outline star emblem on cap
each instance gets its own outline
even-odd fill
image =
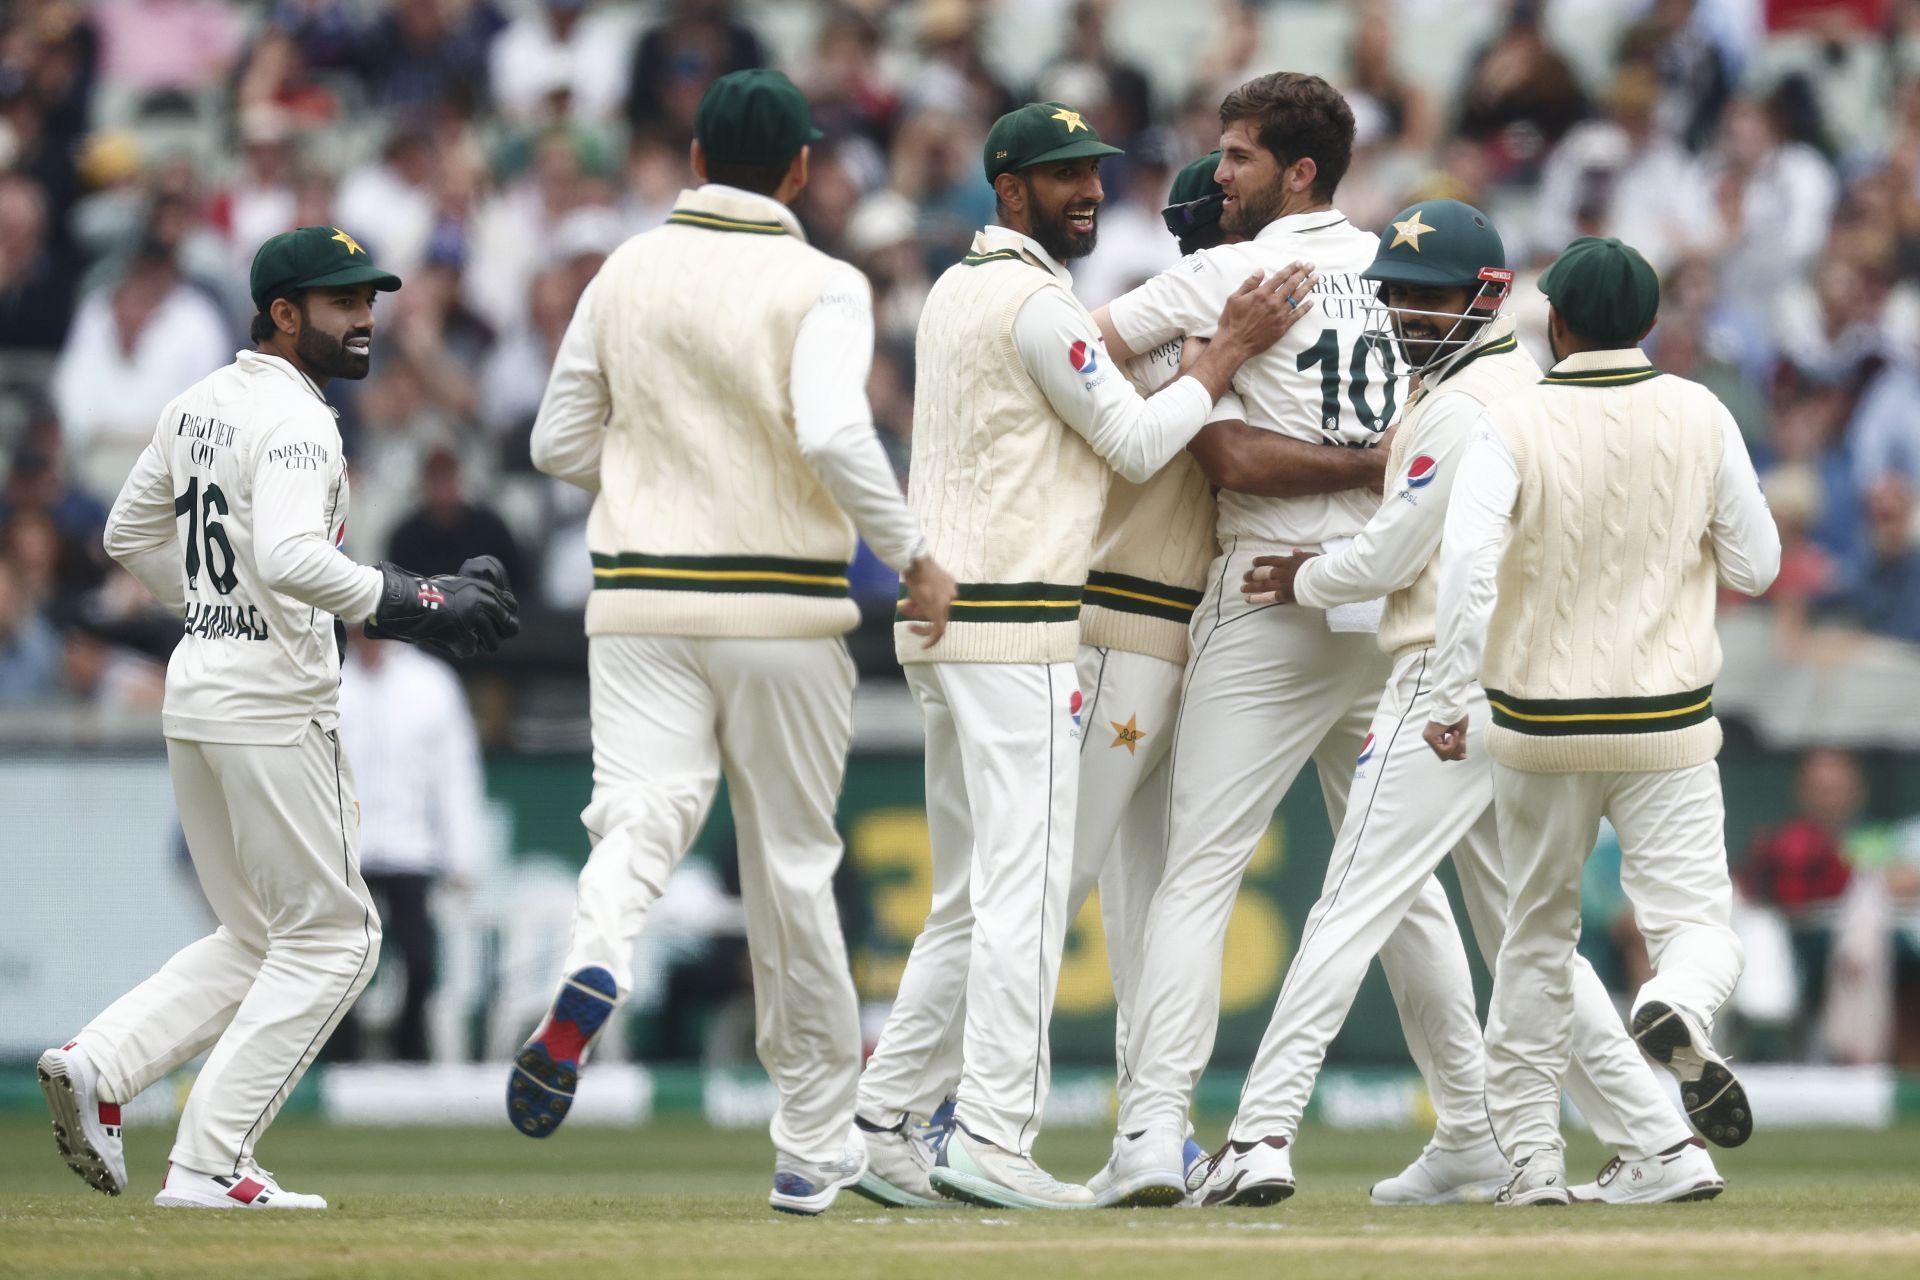
[[[336,227],[334,229],[335,233],[329,240],[344,243],[350,255],[356,253],[364,255],[365,251],[360,245],[350,234]]]
[[[1062,109],[1052,114],[1050,118],[1065,123],[1069,134],[1077,130],[1088,129],[1079,113],[1066,108]]]
[[[1410,244],[1416,252],[1421,252],[1420,237],[1436,229],[1422,222],[1420,214],[1416,211],[1409,219],[1391,224],[1397,234],[1388,249],[1398,248],[1403,244]]]

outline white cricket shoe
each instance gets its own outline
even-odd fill
[[[1446,1150],[1429,1143],[1418,1158],[1398,1175],[1374,1184],[1371,1191],[1371,1203],[1381,1206],[1435,1205],[1491,1202],[1512,1175],[1511,1167],[1492,1138],[1466,1150]]]
[[[1187,1162],[1185,1156],[1186,1134],[1170,1126],[1151,1126],[1134,1134],[1116,1134],[1109,1161],[1088,1185],[1092,1192],[1097,1182],[1096,1203],[1101,1207],[1164,1207],[1179,1204],[1186,1195]]]
[[[1510,1179],[1497,1194],[1495,1203],[1503,1207],[1540,1206],[1564,1206],[1571,1203],[1565,1171],[1564,1158],[1560,1152],[1547,1148],[1540,1148],[1515,1160]]]
[[[1744,1089],[1710,1041],[1706,1030],[1691,1014],[1662,1001],[1649,1001],[1634,1011],[1631,1024],[1633,1037],[1647,1055],[1667,1068],[1680,1082],[1683,1103],[1690,1121],[1705,1138],[1723,1147],[1737,1147],[1752,1135],[1753,1117]]]
[[[858,1128],[851,1130],[840,1155],[832,1161],[822,1164],[805,1161],[784,1152],[776,1152],[776,1169],[768,1204],[776,1211],[805,1216],[818,1215],[830,1207],[840,1190],[857,1184],[868,1171],[868,1152]]]
[[[856,1120],[857,1135],[863,1139],[868,1161],[867,1171],[848,1189],[883,1206],[921,1208],[949,1206],[952,1202],[941,1198],[928,1180],[938,1152],[925,1136],[934,1130],[907,1117],[888,1129],[875,1130]],[[948,1134],[942,1132],[939,1139],[943,1142]]]
[[[114,1197],[123,1193],[127,1185],[120,1105],[100,1099],[98,1070],[77,1042],[69,1042],[65,1047],[44,1051],[37,1063],[37,1077],[51,1116],[57,1149],[69,1168],[94,1188]]]
[[[1214,1155],[1189,1203],[1193,1207],[1243,1206],[1256,1207],[1277,1204],[1294,1194],[1295,1182],[1291,1168],[1289,1139],[1275,1136],[1253,1141],[1229,1141]]]
[[[1646,1159],[1628,1160],[1616,1156],[1602,1169],[1594,1182],[1570,1187],[1569,1193],[1573,1203],[1646,1204],[1711,1200],[1721,1194],[1725,1185],[1701,1139],[1693,1138]]]
[[[934,1190],[950,1198],[992,1208],[1074,1210],[1094,1207],[1094,1196],[1085,1186],[1061,1182],[1039,1167],[1032,1158],[1002,1149],[956,1125],[929,1177]]]
[[[326,1210],[329,1204],[322,1196],[287,1191],[280,1187],[272,1174],[250,1163],[241,1174],[206,1174],[171,1162],[161,1191],[154,1197],[156,1207],[184,1208]]]

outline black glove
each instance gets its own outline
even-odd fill
[[[504,569],[494,557],[481,557],[464,562],[458,574],[423,577],[388,562],[380,563],[384,587],[373,617],[364,626],[369,638],[407,640],[446,658],[458,659],[496,652],[502,641],[518,633],[517,602],[507,585]]]

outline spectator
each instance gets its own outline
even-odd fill
[[[421,574],[453,573],[470,556],[491,555],[501,559],[515,588],[533,597],[533,585],[526,577],[526,565],[515,540],[504,521],[491,508],[469,501],[463,490],[459,457],[452,449],[437,446],[428,453],[421,475],[422,505],[396,527],[390,539],[387,558]]]
[[[1503,180],[1531,180],[1548,150],[1588,113],[1586,99],[1573,68],[1548,40],[1541,23],[1542,0],[1510,0],[1506,26],[1473,60],[1464,90],[1459,132],[1466,138],[1483,144],[1492,159],[1495,173]]]
[[[1855,759],[1844,751],[1823,748],[1808,751],[1802,758],[1797,781],[1797,812],[1792,819],[1756,834],[1738,871],[1738,884],[1747,898],[1794,914],[1837,902],[1847,888],[1852,872],[1845,856],[1846,840],[1865,804],[1865,784]]]
[[[596,125],[611,120],[627,96],[630,65],[626,53],[629,39],[624,25],[607,10],[594,7],[590,0],[541,0],[538,6],[522,14],[496,34],[487,57],[495,103],[508,123],[538,127],[567,119]]]
[[[226,318],[207,296],[184,281],[173,255],[154,243],[142,247],[120,281],[83,299],[55,370],[52,395],[73,446],[76,473],[83,487],[103,500],[117,493],[139,452],[152,437],[162,408],[186,385],[217,368],[231,356],[233,342]]]
[[[1441,120],[1430,93],[1404,78],[1396,62],[1394,31],[1391,9],[1376,1],[1367,5],[1355,27],[1348,52],[1349,64],[1348,84],[1345,93],[1358,118],[1365,114],[1376,120],[1374,144],[1384,148],[1424,156],[1431,153],[1439,139]]]
[[[560,344],[582,292],[573,273],[566,266],[554,266],[536,275],[531,290],[528,321],[508,332],[488,360],[480,381],[479,408],[481,427],[497,438],[513,437],[516,442],[507,460],[524,462],[528,436]]]
[[[42,512],[51,519],[62,540],[73,547],[84,547],[89,558],[97,547],[107,511],[106,505],[75,487],[69,479],[57,420],[44,410],[31,420],[14,454],[4,487],[0,489],[0,522],[10,521],[18,511]]]
[[[1075,0],[1067,17],[1067,47],[1040,75],[1036,96],[1042,100],[1073,101],[1091,117],[1097,110],[1096,132],[1128,151],[1153,122],[1151,83],[1142,70],[1113,51],[1108,30],[1114,0]],[[1075,84],[1072,94],[1063,89],[1063,82]]]
[[[93,6],[92,21],[99,34],[101,78],[118,87],[148,97],[168,92],[179,93],[210,87],[224,78],[241,48],[243,29],[239,10],[218,0],[100,0]]]
[[[243,273],[249,268],[254,251],[268,238],[302,224],[295,221],[296,197],[294,186],[295,126],[292,117],[279,105],[264,103],[245,109],[239,124],[243,168],[215,197],[208,211],[209,220],[227,236],[234,272]]]
[[[1660,133],[1681,143],[1689,151],[1698,151],[1710,143],[1733,86],[1733,57],[1727,46],[1715,35],[1697,0],[1655,0],[1648,13],[1628,29],[1621,43],[1619,64],[1624,67],[1640,67],[1652,72],[1661,86],[1656,114]]]
[[[1580,235],[1616,236],[1635,246],[1658,270],[1667,271],[1687,236],[1682,201],[1690,160],[1682,147],[1655,127],[1659,85],[1651,70],[1630,66],[1617,75],[1607,97],[1607,117],[1575,125],[1544,165],[1536,213],[1534,244],[1537,254],[1551,257]]]
[[[116,648],[94,634],[78,629],[67,632],[61,655],[62,672],[66,694],[83,705],[102,712],[143,711],[153,713],[161,710],[165,689],[165,670],[161,665],[125,649]]]
[[[77,281],[72,270],[55,256],[48,239],[46,198],[40,186],[20,174],[0,174],[0,349],[57,350],[65,340],[72,316]]]
[[[352,632],[340,688],[340,737],[355,778],[361,817],[360,869],[379,906],[385,939],[381,964],[397,959],[405,971],[400,1013],[389,1035],[393,1058],[421,1063],[429,1060],[428,1009],[437,981],[434,897],[437,890],[464,902],[486,860],[486,802],[478,738],[465,693],[447,665],[408,645],[367,639]],[[350,1014],[336,1033],[332,1056],[349,1061],[362,1056],[364,1039],[358,1014]]]
[[[901,108],[900,95],[880,63],[880,33],[873,20],[848,4],[832,5],[816,39],[811,65],[797,79],[810,101],[815,126],[830,136],[857,135],[882,148],[890,137]]]
[[[23,588],[18,570],[10,560],[0,555],[0,706],[12,706],[44,700],[58,691],[60,678],[61,650],[58,634],[45,616],[33,607]]]
[[[1733,102],[1723,116],[1717,149],[1699,161],[1686,181],[1686,224],[1692,228],[1696,246],[1718,255],[1721,265],[1721,291],[1728,305],[1771,316],[1778,294],[1808,275],[1825,240],[1836,197],[1836,182],[1826,162],[1809,146],[1784,141],[1776,115],[1751,98]]]
[[[484,98],[489,46],[504,23],[489,0],[394,0],[368,32],[361,46],[360,63],[373,99],[382,106],[423,113],[434,108],[461,86],[475,86]]]
[[[666,0],[664,21],[646,32],[636,44],[627,84],[626,119],[634,129],[663,126],[680,138],[691,138],[694,108],[713,81],[730,72],[768,65],[765,50],[753,30],[735,17],[731,0]]]
[[[1888,473],[1865,492],[1871,553],[1861,577],[1823,602],[1824,611],[1843,618],[1874,634],[1920,643],[1920,551],[1913,538],[1913,493],[1906,480]]]
[[[338,218],[380,261],[405,280],[422,259],[436,223],[435,183],[439,164],[460,164],[460,157],[436,158],[431,134],[423,123],[403,121],[389,133],[377,159],[349,170],[340,182],[336,204]]]
[[[933,284],[920,253],[914,206],[895,191],[881,191],[866,197],[855,210],[848,228],[846,249],[850,260],[864,272],[872,286],[877,341],[895,341],[911,345],[917,330],[920,313]]]

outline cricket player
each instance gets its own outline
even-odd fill
[[[1732,1147],[1749,1138],[1753,1121],[1744,1091],[1708,1038],[1712,1017],[1736,986],[1744,953],[1728,924],[1731,902],[1716,756],[1722,740],[1710,693],[1722,659],[1713,621],[1718,584],[1758,596],[1779,570],[1780,541],[1733,417],[1705,387],[1655,370],[1636,346],[1654,324],[1660,293],[1653,268],[1617,239],[1576,240],[1542,277],[1555,363],[1537,387],[1490,403],[1463,458],[1446,520],[1438,594],[1437,637],[1426,740],[1443,761],[1488,753],[1509,896],[1508,928],[1498,956],[1486,1034],[1487,1115],[1515,1172],[1498,1199],[1508,1205],[1568,1203],[1558,1105],[1576,1011],[1575,962],[1581,872],[1605,816],[1622,841],[1622,879],[1656,972],[1635,998],[1630,1027],[1640,1047],[1678,1076],[1687,1115],[1708,1139]],[[1491,725],[1472,726],[1470,692],[1477,673],[1485,689]]]
[[[1172,1204],[1186,1195],[1182,1157],[1192,1088],[1210,1055],[1217,1028],[1223,942],[1239,882],[1276,806],[1307,759],[1315,759],[1332,824],[1339,829],[1349,779],[1388,668],[1372,636],[1379,610],[1247,605],[1240,580],[1259,554],[1322,549],[1358,534],[1379,505],[1367,485],[1379,476],[1384,453],[1371,452],[1405,399],[1405,379],[1390,345],[1368,341],[1370,284],[1360,275],[1373,260],[1377,238],[1352,226],[1331,202],[1351,155],[1353,116],[1341,95],[1319,77],[1278,72],[1252,81],[1229,94],[1221,106],[1223,229],[1253,237],[1190,257],[1106,307],[1103,330],[1115,358],[1127,358],[1179,335],[1206,336],[1219,299],[1249,272],[1304,258],[1316,268],[1314,316],[1240,371],[1234,382],[1254,434],[1292,447],[1298,464],[1256,486],[1217,442],[1195,441],[1194,453],[1219,485],[1219,549],[1191,629],[1192,651],[1169,759],[1171,792],[1165,872],[1148,914],[1136,988],[1130,999],[1121,1116],[1107,1175],[1122,1204]]]
[[[119,1114],[146,1087],[211,1048],[189,1094],[156,1206],[326,1209],[323,1197],[286,1190],[254,1160],[257,1141],[374,971],[381,928],[359,868],[358,803],[337,735],[339,659],[333,619],[367,623],[370,633],[418,642],[455,657],[490,651],[517,630],[516,605],[496,560],[470,560],[459,574],[426,579],[389,564],[359,566],[340,551],[348,514],[347,473],[327,382],[366,376],[375,326],[374,293],[400,288],[345,230],[314,225],[273,237],[257,251],[250,272],[254,347],[170,401],[113,506],[105,531],[105,549],[185,622],[169,663],[162,720],[178,810],[197,876],[220,927],[188,947],[37,1064],[61,1156],[93,1187],[116,1196],[128,1186]]]
[[[1410,1168],[1372,1188],[1377,1204],[1429,1204],[1492,1199],[1510,1174],[1485,1118],[1482,1040],[1465,953],[1434,869],[1451,850],[1475,935],[1491,968],[1505,927],[1506,894],[1492,808],[1492,773],[1483,756],[1456,767],[1436,761],[1423,742],[1431,680],[1436,559],[1449,495],[1474,425],[1487,406],[1539,383],[1540,368],[1515,339],[1513,320],[1499,315],[1511,281],[1500,236],[1483,213],[1455,200],[1417,203],[1391,219],[1365,277],[1376,284],[1404,365],[1420,380],[1391,446],[1392,491],[1359,537],[1335,554],[1259,557],[1247,579],[1248,601],[1330,607],[1388,596],[1378,642],[1394,665],[1354,771],[1354,795],[1338,834],[1321,899],[1310,912],[1270,1024],[1243,1090],[1237,1118],[1195,1198],[1202,1204],[1270,1204],[1292,1192],[1291,1149],[1318,1071],[1375,954],[1393,952],[1387,967],[1408,1042],[1427,1081],[1438,1122],[1434,1139]],[[1595,1132],[1617,1151],[1611,1176],[1584,1189],[1588,1199],[1627,1203],[1710,1198],[1725,1186],[1706,1151],[1662,1092],[1589,965],[1574,960],[1574,1067],[1567,1084]],[[1433,969],[1421,983],[1407,983],[1407,960],[1425,956]],[[1484,698],[1474,686],[1471,712],[1485,722]]]
[[[594,756],[594,792],[582,818],[593,849],[582,871],[564,979],[552,1010],[518,1057],[508,1085],[508,1118],[525,1134],[545,1138],[565,1119],[589,1045],[631,986],[631,950],[651,905],[696,837],[724,772],[736,825],[755,992],[757,1051],[780,1093],[770,1132],[777,1152],[770,1205],[778,1211],[817,1215],[866,1170],[866,1151],[851,1122],[863,1038],[831,880],[844,852],[833,822],[849,741],[855,671],[841,636],[859,622],[847,575],[857,532],[903,579],[917,617],[912,644],[938,641],[955,588],[908,508],[875,434],[865,390],[874,341],[870,289],[858,271],[809,246],[789,206],[806,186],[814,131],[805,97],[780,72],[750,69],[716,80],[697,107],[691,165],[704,185],[680,194],[664,226],[628,240],[588,285],[565,336],[531,438],[537,467],[596,494],[588,525],[595,585],[586,611]]]
[[[1115,153],[1070,106],[1031,103],[998,119],[985,141],[984,168],[997,196],[998,222],[976,235],[970,254],[936,282],[921,319],[910,502],[961,581],[946,636],[931,648],[916,642],[907,622],[896,627],[896,650],[926,720],[928,799],[934,886],[932,913],[908,960],[895,1004],[862,1081],[858,1121],[873,1148],[908,1141],[906,1130],[959,1025],[962,1064],[953,1129],[930,1176],[931,1187],[952,1198],[1008,1208],[1090,1208],[1091,1192],[1053,1179],[1031,1157],[1051,1073],[1047,1033],[1066,928],[1085,699],[1074,666],[1093,544],[1112,471],[1140,484],[1162,469],[1197,432],[1243,361],[1275,340],[1303,311],[1306,269],[1243,280],[1217,317],[1218,337],[1187,374],[1145,401],[1111,364],[1093,319],[1074,297],[1065,263],[1092,250],[1102,198],[1098,158]]]
[[[1187,653],[1187,625],[1201,594],[1207,565],[1216,551],[1213,498],[1204,475],[1190,455],[1181,452],[1142,486],[1116,476],[1111,482],[1096,539],[1081,617],[1081,640],[1076,667],[1088,732],[1081,738],[1073,865],[1065,920],[1072,922],[1098,883],[1109,964],[1121,1010],[1141,925],[1164,859],[1165,760]],[[937,1060],[923,1078],[907,1124],[868,1139],[872,1162],[858,1189],[881,1204],[924,1208],[941,1203],[928,1178],[950,1124],[929,1130],[926,1124],[959,1081],[961,1027],[953,1026]],[[1185,254],[1222,242],[1219,218],[1224,194],[1213,178],[1218,151],[1187,165],[1172,182],[1163,219]],[[1184,340],[1175,339],[1128,363],[1124,373],[1142,395],[1151,395],[1178,378]],[[1124,1044],[1124,1019],[1117,1025],[1117,1043]],[[880,1091],[881,1077],[869,1075],[868,1083]],[[1193,1143],[1188,1159],[1205,1154]],[[1089,1183],[1097,1202],[1104,1189]]]

